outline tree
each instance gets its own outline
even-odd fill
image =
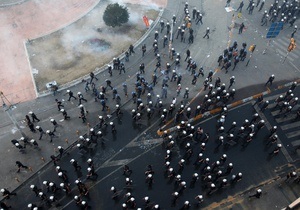
[[[114,27],[119,26],[120,26],[123,24],[128,22],[129,18],[129,13],[127,7],[120,5],[117,3],[113,3],[115,4],[110,4],[107,6],[103,15],[103,19],[106,25]]]

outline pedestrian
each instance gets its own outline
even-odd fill
[[[205,33],[205,36],[204,34],[203,38],[207,37],[208,40],[209,38],[210,30],[208,26]]]
[[[30,123],[29,121],[28,126],[29,127],[31,132],[36,133],[36,131],[34,127],[34,125],[31,121]]]
[[[144,56],[146,52],[146,44],[143,44],[142,47],[142,55],[144,58]]]
[[[81,169],[81,167],[76,160],[72,159],[71,158],[70,162],[74,168],[76,172],[77,171],[80,171]]]
[[[13,207],[11,206],[10,206],[7,204],[1,201],[0,202],[0,208],[4,210],[8,210],[9,209]]]
[[[196,203],[197,201],[196,205],[199,206],[202,202],[203,204],[204,198],[203,200],[203,195],[198,195],[195,197]]]
[[[39,122],[40,121],[35,114],[35,112],[34,114],[31,110],[29,113],[29,116],[30,114],[32,118],[32,122],[38,121]]]
[[[162,88],[162,92],[161,97],[163,98],[167,98],[167,86],[163,86]]]
[[[64,106],[63,104],[62,106],[62,102],[57,99],[55,99],[57,106],[59,112]]]
[[[276,134],[273,136],[269,137],[268,141],[266,145],[266,146],[277,143],[278,136]]]
[[[260,3],[261,0],[257,0],[256,7],[258,7]]]
[[[261,95],[257,98],[256,102],[251,106],[255,106],[256,104],[260,105],[263,101],[263,95]]]
[[[72,100],[70,99],[73,98],[76,100],[77,99],[74,95],[74,94],[71,90],[67,90],[67,92],[69,96],[68,101]]]
[[[90,82],[91,84],[94,78],[97,82],[98,80],[98,79],[93,72],[90,72]]]
[[[70,119],[70,118],[67,113],[64,109],[59,110],[61,111],[64,118],[66,120]]]
[[[232,183],[234,183],[238,182],[242,180],[242,173],[240,172],[235,175],[232,175],[232,180],[231,178]]]
[[[123,175],[130,176],[132,174],[132,170],[130,169],[128,165],[124,165],[123,170]]]
[[[200,10],[197,10],[196,16],[197,14],[196,24],[198,24],[200,22],[201,25],[203,25],[202,18],[203,20],[203,16],[200,12]]]
[[[113,89],[113,88],[111,84],[112,84],[110,80],[106,79],[105,81],[106,83],[106,87],[104,88],[110,87],[112,91]]]
[[[53,124],[54,128],[53,132],[55,132],[57,127],[61,126],[52,118],[51,117],[50,122]]]
[[[129,46],[129,52],[130,56],[132,53],[135,54],[134,47],[132,44]]]
[[[28,167],[24,165],[19,161],[16,161],[16,165],[18,168],[17,173],[19,173],[21,168],[28,169]]]
[[[260,12],[264,6],[265,2],[265,0],[263,0],[258,11]]]
[[[82,104],[82,100],[83,101],[87,102],[87,100],[86,100],[81,92],[78,92],[77,94],[79,101],[79,102],[78,106]]]
[[[286,179],[285,182],[287,182],[291,179],[295,179],[297,176],[297,175],[296,171],[292,171],[290,172],[286,175]]]
[[[51,130],[48,130],[45,132],[49,135],[50,139],[50,142],[54,141],[53,140],[53,138],[57,138],[59,137],[55,135],[54,132],[49,131]]]
[[[96,173],[94,168],[90,167],[88,167],[87,170],[88,171],[87,175],[87,179],[95,179],[95,181],[98,177],[98,174]]]
[[[129,56],[130,56],[128,51],[129,50],[125,51],[125,62],[129,62]]]
[[[249,198],[251,198],[255,197],[259,199],[260,198],[262,194],[262,190],[261,189],[257,189],[255,193],[255,194],[249,196]]]
[[[243,30],[245,27],[244,23],[241,23],[240,27],[239,28],[239,34],[242,34]]]
[[[242,9],[244,5],[244,2],[242,0],[239,5],[239,6],[236,11],[240,13],[242,13]]]
[[[269,16],[267,13],[266,15],[263,19],[262,17],[262,22],[261,26],[267,25],[266,26],[268,25]]]
[[[275,78],[275,76],[273,73],[269,78],[267,82],[265,84],[266,87],[270,82],[270,86],[271,86]]]
[[[295,24],[294,29],[291,35],[291,38],[294,38],[294,36],[297,31],[297,26]]]
[[[29,125],[31,122],[30,117],[27,115],[25,115],[25,120],[27,125]]]
[[[16,196],[17,194],[18,193],[13,193],[6,189],[7,188],[2,188],[0,191],[1,192],[3,197],[5,198],[3,199],[10,199],[11,194],[12,195]]]
[[[269,105],[269,101],[267,99],[263,104],[261,108],[261,111],[264,112],[265,110]]]
[[[256,4],[252,3],[249,9],[249,10],[248,14],[251,15],[252,15],[255,5]]]
[[[179,193],[175,191],[175,192],[172,193],[172,205],[173,207],[176,203],[179,197]]]
[[[281,144],[277,144],[277,145],[273,150],[273,151],[269,153],[269,156],[272,156],[277,155],[282,147],[282,145]]]
[[[30,142],[33,146],[38,147],[39,146],[37,142],[33,139],[31,139]]]
[[[230,7],[230,4],[231,0],[227,0],[226,3],[225,7]]]
[[[54,84],[50,84],[50,88],[53,94],[53,96],[55,96],[58,90],[58,86]]]
[[[191,53],[189,49],[187,49],[186,54],[185,62],[186,61],[187,61],[188,58],[190,58]]]
[[[275,134],[277,130],[277,126],[273,126],[270,130],[270,134],[267,136],[269,137],[273,136],[274,132]]]
[[[189,96],[189,88],[187,87],[186,86],[185,91],[183,98],[187,98],[188,100]]]

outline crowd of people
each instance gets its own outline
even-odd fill
[[[185,56],[175,50],[176,42],[184,42],[188,38],[188,44],[192,44],[195,40],[195,30],[192,25],[203,24],[203,16],[197,8],[190,8],[187,2],[183,9],[184,17],[181,21],[173,14],[171,21],[166,23],[162,20],[154,34],[154,39],[151,50],[156,62],[151,78],[146,78],[147,70],[143,62],[139,64],[135,85],[131,93],[125,81],[121,86],[122,91],[118,90],[118,85],[111,82],[116,71],[119,75],[127,73],[126,66],[136,49],[131,44],[123,59],[113,58],[113,64],[106,67],[110,77],[105,80],[106,85],[98,86],[99,80],[92,71],[89,79],[84,81],[84,92],[93,94],[93,99],[96,103],[100,102],[103,114],[98,117],[99,121],[97,126],[90,129],[87,135],[79,136],[76,146],[81,154],[85,155],[99,143],[105,144],[104,131],[110,127],[112,135],[118,131],[111,117],[114,113],[118,118],[122,117],[122,108],[123,100],[131,100],[135,107],[132,111],[132,120],[137,125],[141,125],[142,120],[152,120],[156,115],[160,120],[160,127],[173,119],[178,129],[172,134],[165,131],[162,135],[165,154],[163,161],[166,182],[173,182],[176,189],[170,196],[172,205],[182,205],[182,209],[189,209],[193,203],[200,205],[204,200],[205,196],[211,196],[216,192],[242,180],[242,172],[233,171],[233,163],[229,161],[226,154],[221,155],[218,160],[212,161],[208,158],[207,143],[212,141],[210,135],[200,127],[196,128],[187,122],[191,118],[215,108],[222,108],[217,123],[217,134],[215,150],[219,150],[222,147],[227,148],[239,143],[243,149],[247,147],[265,125],[263,121],[256,112],[251,120],[244,119],[239,128],[234,121],[229,127],[226,118],[228,111],[227,105],[234,100],[236,91],[233,87],[235,83],[235,76],[231,76],[226,84],[218,77],[213,80],[214,70],[208,70],[207,74],[203,66],[198,66],[197,61],[192,58],[190,50],[186,49]],[[61,146],[57,146],[58,155],[51,156],[60,184],[52,180],[44,180],[42,186],[30,185],[30,189],[40,201],[27,204],[29,209],[36,210],[43,206],[59,206],[59,197],[63,191],[66,195],[72,195],[77,206],[85,210],[90,208],[86,198],[89,194],[89,190],[83,179],[69,180],[68,171],[59,166],[60,160],[68,152]],[[298,14],[297,1],[285,2],[280,6],[276,0],[263,19],[262,22],[271,17],[270,21],[276,21],[277,16],[292,27]],[[232,46],[224,50],[217,60],[218,66],[227,73],[233,62],[232,72],[240,61],[244,61],[247,55],[247,44],[243,43],[239,50],[238,43],[234,42]],[[44,129],[38,124],[41,120],[32,110],[25,117],[26,124],[33,134],[37,132],[39,141],[46,137],[51,142],[58,137],[55,132],[63,127],[54,118],[50,119],[51,127]],[[126,164],[122,172],[125,177],[124,185],[126,190],[122,205],[123,210],[137,208],[136,198],[133,188],[132,170]],[[182,81],[187,79],[189,74],[191,79],[191,85],[197,85],[200,76],[204,79],[203,84],[204,97],[194,109],[188,104],[190,87],[182,87]],[[289,114],[298,102],[298,98],[292,94],[298,83],[293,83],[288,92],[277,99],[274,109],[278,108],[283,113],[283,117]],[[78,101],[79,114],[75,118],[80,118],[85,125],[88,121],[87,116],[88,112],[83,103],[88,101],[82,92],[77,92],[76,96],[70,89],[63,94],[68,96],[68,101]],[[203,194],[198,194],[191,200],[187,200],[182,204],[177,204],[178,199],[187,188],[187,182],[190,182],[192,186],[201,181]],[[269,157],[277,155],[283,145],[277,142],[276,127],[274,125],[266,141],[267,146],[273,146],[269,151]],[[12,139],[12,143],[20,152],[24,152],[28,145],[38,149],[39,145],[35,139],[24,136],[19,139]],[[169,53],[169,57],[164,61],[161,55],[168,45],[171,28],[171,24],[179,25],[177,31],[174,35],[173,47]],[[96,180],[98,176],[92,158],[88,158],[86,165],[85,180]],[[68,115],[67,109],[61,99],[56,98],[55,102],[58,110],[66,121],[75,117]],[[149,189],[154,183],[155,174],[152,165],[148,165],[144,175]],[[182,180],[181,175],[185,168],[187,162],[192,162],[195,169],[189,180]],[[145,209],[160,209],[160,204],[154,202],[146,195],[142,198]],[[177,143],[182,150],[182,158],[177,162],[172,154],[172,149]],[[113,200],[122,200],[120,187],[112,186],[111,190]],[[247,9],[251,15],[255,6],[262,10],[265,1],[255,3],[251,0]],[[261,112],[265,110],[270,103],[259,97],[254,105],[260,106]],[[75,171],[81,171],[84,167],[71,157],[70,162]],[[287,179],[299,183],[299,176],[293,171]],[[7,200],[14,194],[4,188],[0,191]],[[16,160],[19,173],[21,169],[29,170],[27,166]],[[271,75],[265,85],[272,85],[275,76]],[[256,194],[249,196],[260,198],[262,190],[257,188]],[[207,26],[203,38],[209,39],[210,30]],[[147,45],[142,44],[142,58],[147,52]],[[9,205],[1,202],[1,209],[10,209]],[[300,120],[300,111],[298,108],[295,120]],[[155,89],[157,85],[161,85],[160,94]],[[171,103],[166,102],[169,95],[172,95]],[[243,0],[237,11],[242,12]],[[183,70],[189,73],[184,76],[179,72]],[[72,191],[73,187],[77,187],[75,196]],[[115,101],[114,106],[108,100]],[[228,0],[226,6],[231,5]],[[169,88],[173,89],[169,94]]]

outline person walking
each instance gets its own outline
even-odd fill
[[[245,27],[244,23],[241,23],[240,27],[239,28],[239,34],[242,34],[243,30]]]
[[[208,40],[209,38],[210,31],[209,27],[207,27],[205,35],[204,34],[203,38],[207,37]]]
[[[78,92],[77,94],[79,101],[78,107],[82,102],[83,101],[87,102],[87,100],[86,100],[81,92]]]
[[[17,161],[15,162],[17,167],[18,167],[17,173],[19,173],[21,169],[21,168],[28,169],[28,167],[24,165],[19,161]]]
[[[245,2],[241,1],[239,6],[236,11],[240,13],[242,12],[242,9],[244,5],[244,3]]]
[[[260,12],[263,8],[265,3],[265,0],[263,0],[258,11]]]
[[[0,191],[2,194],[4,198],[5,199],[9,199],[11,195],[12,195],[16,196],[17,194],[18,193],[13,193],[6,189],[7,188],[2,188]]]
[[[54,132],[49,131],[51,130],[48,130],[45,132],[49,135],[50,139],[50,143],[51,142],[54,140],[52,139],[56,137],[57,138],[59,137],[55,135]]]
[[[251,198],[255,197],[259,199],[260,198],[262,194],[262,190],[261,189],[257,189],[255,194],[249,196],[249,198]]]
[[[90,74],[90,82],[91,84],[94,78],[97,82],[98,80],[98,79],[94,74],[92,71]]]
[[[230,88],[235,82],[235,76],[231,76],[233,77],[230,77],[230,86],[229,84],[228,89],[230,89]]]
[[[142,56],[143,58],[146,52],[146,44],[143,44],[142,47]]]
[[[67,113],[64,109],[61,109],[62,114],[65,120],[71,119],[70,118]]]
[[[297,31],[297,26],[295,24],[294,29],[291,35],[291,38],[294,38],[294,36]]]
[[[188,49],[187,48],[185,61],[187,61],[188,58],[190,58],[191,54],[190,50]]]
[[[275,75],[273,74],[269,77],[268,81],[265,83],[265,85],[266,87],[269,83],[270,85],[271,86],[275,78]]]
[[[68,101],[72,100],[70,99],[73,98],[76,100],[77,99],[74,95],[74,94],[71,90],[67,90],[67,94],[69,95]]]
[[[55,99],[57,106],[59,112],[64,106],[63,104],[62,106],[62,102],[57,99]]]
[[[38,121],[39,122],[40,121],[35,114],[35,112],[34,114],[31,110],[29,113],[29,116],[30,114],[32,118],[32,122]]]
[[[225,7],[230,7],[230,4],[231,0],[227,0],[226,3]]]
[[[39,132],[40,133],[39,140],[41,140],[44,134],[46,134],[44,130],[39,126],[36,126],[36,128]]]
[[[277,144],[277,145],[273,150],[273,151],[269,153],[269,156],[273,156],[277,155],[282,147],[282,145],[281,144]]]

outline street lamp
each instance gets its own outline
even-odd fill
[[[17,129],[21,134],[22,136],[26,138],[27,137],[25,133],[23,132],[18,123],[12,114],[11,111],[12,108],[15,107],[15,106],[10,103],[10,102],[5,96],[2,91],[0,91],[0,95],[2,102],[2,107],[6,114],[7,114],[11,121]],[[9,105],[9,107],[5,102],[6,100]]]

